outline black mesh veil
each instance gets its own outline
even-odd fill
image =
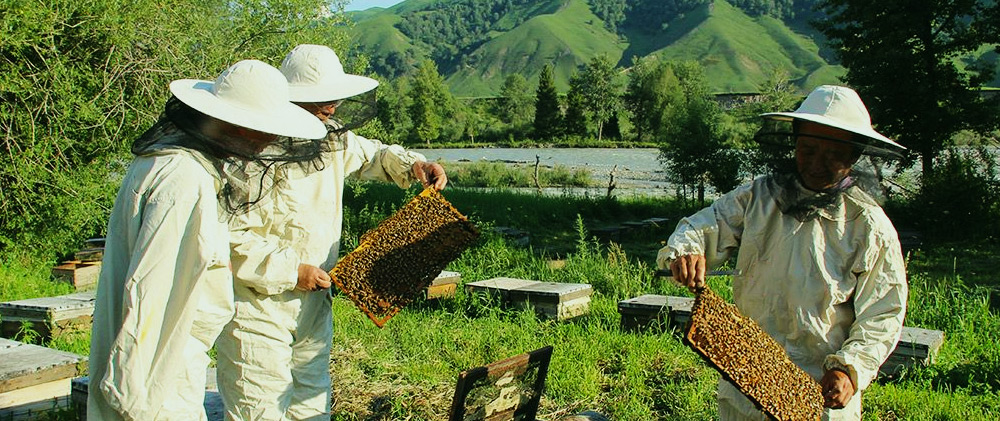
[[[338,101],[335,113],[332,118],[335,121],[333,125],[328,124],[331,133],[342,134],[356,129],[365,125],[376,116],[377,112],[376,90],[374,89],[367,92],[348,98]]]
[[[245,212],[265,196],[266,192],[273,188],[273,176],[276,169],[284,165],[297,164],[306,169],[321,167],[321,154],[330,150],[327,139],[304,139],[279,136],[262,151],[254,151],[246,139],[233,132],[225,130],[212,130],[220,126],[211,123],[214,119],[186,105],[175,97],[171,96],[166,103],[164,111],[156,123],[134,141],[131,151],[136,155],[144,155],[164,148],[179,147],[196,150],[222,161],[224,185],[218,196],[226,210],[233,214]]]
[[[802,186],[795,163],[796,130],[792,121],[765,119],[763,127],[757,132],[754,138],[758,145],[755,157],[759,165],[765,168],[771,173],[767,185],[783,213],[794,216],[801,221],[815,219],[823,209],[832,210],[840,205],[842,193],[854,194],[861,199],[870,201],[881,205],[885,201],[887,187],[883,178],[882,171],[886,158],[895,158],[900,156],[896,152],[875,147],[863,142],[846,141],[832,138],[828,140],[851,144],[861,156],[851,169],[849,175],[833,187],[823,191],[813,192],[806,189]],[[817,137],[811,133],[809,137]]]

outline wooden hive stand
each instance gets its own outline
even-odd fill
[[[43,339],[49,339],[53,336],[66,332],[90,330],[96,294],[94,290],[66,295],[53,297],[44,297],[0,303],[0,334],[6,338],[13,338],[18,334],[23,324],[30,323],[31,327]]]
[[[23,420],[36,419],[53,410],[68,408],[71,394],[71,380],[81,372],[87,361],[86,357],[35,345],[0,338],[0,420]]]

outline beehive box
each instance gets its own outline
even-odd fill
[[[225,417],[225,410],[221,395],[218,390],[217,383],[216,368],[210,366],[206,373],[206,391],[203,404],[205,409],[208,421],[222,421]],[[89,381],[89,377],[84,376],[72,379],[70,400],[74,411],[80,420],[86,420]]]
[[[470,294],[476,294],[501,304],[505,304],[509,302],[509,297],[510,291],[527,285],[531,285],[539,283],[539,281],[521,279],[504,277],[499,277],[465,284],[466,291]]]
[[[18,333],[24,323],[30,323],[32,329],[44,339],[48,339],[57,334],[75,331],[88,330],[91,325],[96,292],[92,291],[83,292],[53,297],[44,297],[0,303],[0,333],[3,337],[12,338]]]
[[[91,289],[95,288],[100,274],[101,266],[101,261],[93,261],[85,262],[78,260],[73,260],[64,262],[57,266],[53,267],[51,271],[53,277],[56,281],[68,283],[79,290]]]
[[[944,332],[912,327],[903,327],[901,337],[894,350],[880,368],[879,375],[893,376],[899,373],[904,368],[916,365],[926,366],[934,363],[938,351],[944,340]]]
[[[621,327],[626,330],[640,330],[651,329],[660,331],[674,327],[681,329],[685,326],[690,317],[694,299],[687,297],[668,296],[652,294],[647,294],[638,297],[620,301],[617,306],[621,317]]]
[[[77,376],[85,366],[86,358],[82,356],[35,345],[0,338],[0,419],[9,420],[35,419],[53,409],[68,408],[71,388],[71,379]]]
[[[592,290],[590,284],[574,283],[555,283],[504,277],[500,277],[466,284],[467,291],[473,294],[480,294],[497,301],[502,305],[517,308],[524,308],[531,307],[542,316],[559,321],[568,320],[589,313]]]
[[[564,283],[540,282],[511,290],[509,294],[509,300],[516,308],[524,308],[531,307],[539,314],[550,319],[561,321],[572,319],[589,313],[592,290],[591,285],[582,283]]]
[[[818,420],[822,414],[824,401],[819,384],[790,360],[782,347],[751,319],[742,315],[734,305],[726,303],[723,299],[706,287],[696,297],[688,329],[685,338],[685,342],[770,417],[780,420]]]
[[[457,285],[460,281],[460,273],[451,271],[442,271],[431,283],[425,290],[425,298],[429,300],[434,299],[455,297]]]
[[[534,421],[543,391],[553,350],[552,345],[461,372],[458,378],[448,421]]]
[[[479,237],[478,229],[433,188],[427,188],[385,220],[361,237],[359,246],[339,261],[330,273],[333,283],[352,300],[377,326],[381,327],[405,306],[425,293],[424,289],[438,276],[447,264],[456,258]]]

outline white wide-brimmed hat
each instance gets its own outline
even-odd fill
[[[348,98],[373,90],[378,86],[379,82],[367,77],[345,73],[342,65],[336,53],[327,46],[308,44],[302,44],[295,47],[284,59],[281,66],[281,71],[288,80],[291,102],[325,102]]]
[[[796,119],[809,121],[844,130],[863,136],[865,139],[851,139],[860,142],[861,146],[875,149],[879,152],[898,156],[903,154],[906,148],[874,130],[871,123],[870,114],[857,93],[853,90],[844,86],[825,85],[815,88],[794,112],[779,112],[762,114],[761,117],[769,119],[786,120]]]
[[[284,136],[309,139],[318,139],[326,136],[327,131],[323,123],[310,113],[290,102],[287,81],[279,70],[268,64],[258,60],[243,60],[232,65],[213,81],[190,79],[174,80],[169,86],[171,93],[180,101],[201,113],[232,124],[259,131]]]

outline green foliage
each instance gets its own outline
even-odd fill
[[[558,93],[556,89],[551,66],[547,64],[542,68],[536,92],[535,107],[535,113],[533,122],[534,128],[534,136],[539,139],[550,139],[560,134],[563,126],[562,113],[559,101]]]
[[[536,187],[534,176],[534,165],[510,165],[493,162],[475,162],[473,163],[454,163],[447,166],[449,185],[457,187],[487,187],[494,188],[517,187]],[[586,169],[572,169],[562,165],[538,166],[538,187],[589,187],[593,180],[590,171]]]
[[[691,62],[671,63],[670,68],[677,79],[680,89],[671,91],[672,97],[666,97],[663,107],[666,121],[671,122],[656,131],[657,138],[662,141],[661,156],[671,179],[680,185],[693,187],[697,192],[698,203],[704,203],[706,185],[712,185],[718,191],[727,191],[735,187],[740,179],[740,155],[732,151],[723,133],[721,108],[708,91],[703,68],[696,63]]]
[[[413,123],[413,130],[417,140],[424,143],[428,146],[441,136],[441,132],[445,119],[451,116],[453,111],[451,94],[447,90],[434,62],[426,59],[418,69],[416,76],[412,80],[412,85],[407,95],[410,101],[408,110]]]
[[[493,4],[491,0],[480,6],[465,7],[465,1],[408,2],[408,7],[394,8],[362,17],[355,33],[359,47],[372,56],[379,74],[391,77],[409,74],[423,58],[434,57],[454,94],[462,96],[496,96],[508,75],[521,74],[532,84],[537,80],[545,63],[552,66],[556,85],[563,93],[577,68],[600,55],[605,55],[622,68],[629,65],[633,57],[656,56],[663,60],[698,60],[705,66],[713,92],[748,92],[776,69],[786,69],[799,90],[806,91],[819,84],[836,82],[843,69],[820,56],[821,35],[805,24],[814,1],[772,1],[644,0],[545,0],[533,2],[512,2],[505,17],[485,27],[473,27],[460,20],[449,18],[451,27],[445,28],[440,14],[460,13]],[[402,19],[424,20],[429,24],[439,19],[440,36],[414,39],[398,29]],[[468,33],[467,41],[453,44],[451,33]],[[384,63],[393,69],[381,69],[379,63]]]
[[[211,79],[237,59],[256,58],[277,62],[292,46],[304,40],[339,47],[343,45],[343,33],[333,27],[343,22],[336,16],[320,17],[315,14],[324,3],[313,0],[245,1],[177,1],[166,7],[158,3],[112,0],[26,2],[5,0],[0,3],[4,24],[0,28],[0,151],[7,160],[0,170],[0,258],[36,257],[49,261],[82,245],[82,239],[102,234],[119,181],[130,158],[129,143],[156,119],[168,94],[165,88],[172,79],[188,78]]]
[[[1000,127],[996,112],[998,100],[989,101],[980,96],[980,89],[994,78],[995,67],[987,62],[963,70],[960,59],[974,54],[984,45],[1000,45],[1000,25],[995,24],[1000,16],[1000,4],[994,1],[968,0],[941,0],[924,2],[922,7],[913,7],[912,2],[899,0],[873,2],[860,0],[823,0],[819,6],[830,18],[817,22],[818,28],[828,37],[839,58],[848,71],[844,81],[855,89],[865,101],[879,130],[919,155],[925,176],[933,173],[937,155],[948,146],[954,134],[966,129],[983,135]]]
[[[531,123],[532,116],[535,115],[535,107],[531,92],[526,79],[520,74],[514,74],[507,77],[500,91],[500,95],[501,99],[498,105],[498,116],[502,122],[512,126],[514,133],[521,134],[525,132],[524,128]]]
[[[922,188],[915,202],[921,205],[912,210],[918,221],[919,225],[927,234],[953,240],[969,239],[1000,238],[1000,169],[997,164],[1000,160],[997,154],[984,147],[960,147],[945,149],[939,156],[936,162],[936,170],[931,174],[924,174]]]
[[[580,111],[589,117],[585,120],[591,121],[597,125],[596,130],[598,142],[602,139],[604,124],[610,120],[618,111],[621,107],[622,88],[622,81],[613,63],[604,54],[595,57],[575,75],[570,79],[570,91],[568,95],[570,99],[570,107],[579,106]],[[589,132],[576,132],[576,127],[567,126],[568,133],[585,134]],[[579,103],[573,100],[579,98]],[[574,120],[575,124],[581,120]]]

